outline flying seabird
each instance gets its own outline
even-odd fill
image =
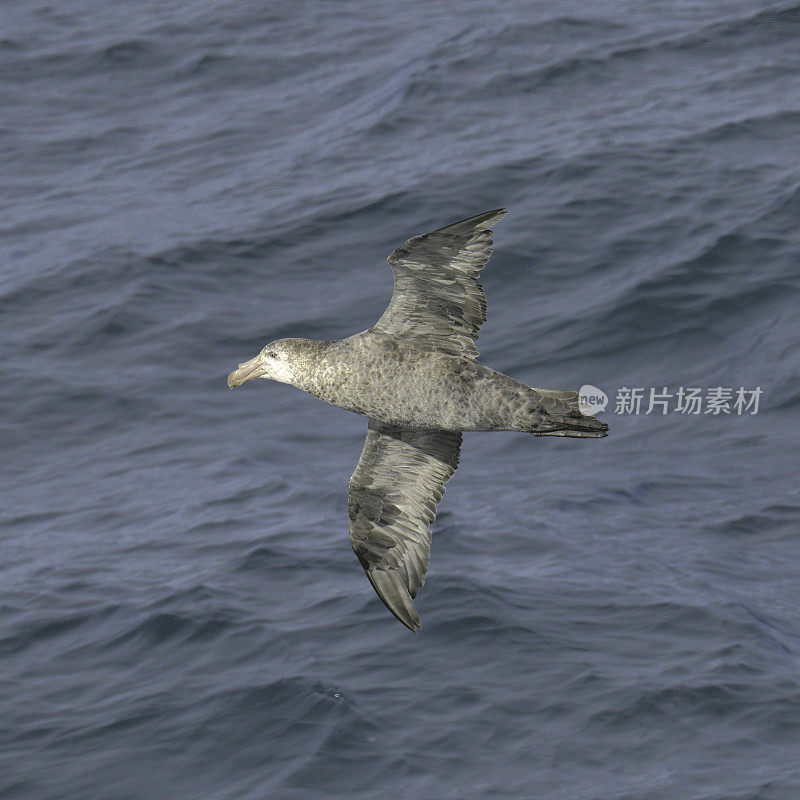
[[[577,392],[533,388],[479,363],[475,340],[486,318],[486,301],[478,276],[493,252],[491,227],[507,213],[498,208],[408,240],[388,256],[394,278],[393,293],[387,309],[372,328],[342,340],[322,341],[291,338],[270,341],[256,357],[242,364],[227,377],[228,387],[235,388],[256,377],[291,384],[329,403],[370,418],[362,454],[349,483],[350,540],[355,553],[378,596],[399,621],[415,632],[421,624],[413,599],[424,582],[429,563],[432,524],[447,481],[457,469],[463,431],[518,431],[538,436],[605,437],[609,425],[580,412]]]

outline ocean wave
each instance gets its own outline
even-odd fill
[[[2,557],[0,794],[21,797],[194,797],[346,798],[464,796],[609,798],[794,797],[800,690],[793,413],[798,406],[796,310],[800,201],[796,42],[800,5],[738,1],[555,11],[513,3],[462,14],[439,2],[400,15],[389,4],[325,3],[281,9],[221,3],[152,7],[16,7],[0,41],[6,116],[0,129],[3,236],[0,244]],[[392,292],[387,254],[409,237],[501,204],[511,212],[495,232],[495,254],[483,274],[490,312],[479,342],[486,363],[535,385],[557,386],[763,386],[758,415],[616,415],[603,442],[545,441],[510,434],[468,435],[433,532],[432,570],[417,600],[424,627],[415,637],[391,619],[365,579],[348,543],[346,493],[367,422],[273,382],[229,393],[224,376],[273,337],[344,337],[375,322]]]

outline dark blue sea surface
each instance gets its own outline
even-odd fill
[[[641,800],[795,800],[800,785],[800,5],[783,0],[580,3],[123,2],[4,0],[0,16],[0,798],[77,800],[326,800],[330,798]],[[348,543],[347,482],[361,451],[367,421],[281,384],[261,382],[230,393],[225,374],[277,336],[340,338],[371,326],[392,292],[386,254],[409,237],[500,205],[510,214],[495,230],[495,254],[483,274],[490,314],[479,343],[485,363],[538,387],[603,389],[611,435],[603,440],[536,439],[518,434],[465,434],[461,465],[440,507],[427,583],[416,599],[424,627],[416,637],[394,620],[374,595]],[[758,412],[707,413],[714,389],[760,391]],[[676,411],[679,389],[701,389],[700,414]],[[617,399],[638,386],[645,397],[639,413],[617,413]],[[672,394],[667,413],[648,409],[651,390]]]

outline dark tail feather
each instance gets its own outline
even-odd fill
[[[538,390],[542,396],[542,402],[547,415],[536,428],[530,431],[534,436],[561,436],[575,438],[602,438],[606,436],[609,429],[608,425],[592,416],[582,414],[580,410],[578,393],[574,391],[562,391]]]

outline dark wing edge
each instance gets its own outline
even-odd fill
[[[438,233],[451,233],[464,236],[467,236],[475,231],[486,230],[490,228],[497,222],[503,219],[508,212],[506,208],[498,208],[465,219],[436,230],[425,235],[430,235]]]
[[[410,239],[392,252],[388,258],[394,277],[393,294],[386,310],[373,328],[379,331],[415,337],[430,346],[457,355],[476,358],[478,354],[475,339],[486,318],[486,299],[477,275],[491,257],[493,241],[490,228],[507,214],[506,209],[495,209]]]
[[[420,627],[420,618],[412,601],[424,583],[429,563],[431,539],[430,526],[435,519],[436,508],[444,493],[444,485],[457,469],[462,438],[461,432],[433,430],[428,431],[397,428],[371,420],[360,459],[351,479],[348,497],[351,545],[378,596],[397,619],[414,632]]]

